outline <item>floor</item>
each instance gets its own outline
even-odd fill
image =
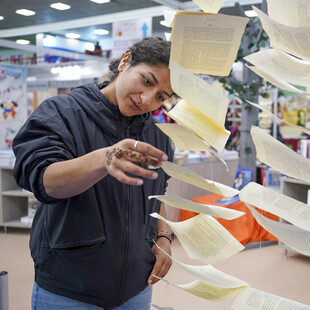
[[[284,258],[284,250],[276,245],[272,245],[245,250],[237,254],[222,262],[212,265],[217,269],[234,276],[247,282],[250,286],[290,299],[292,299],[305,304],[310,305],[310,258],[299,255],[294,255],[288,258]],[[28,247],[29,237],[29,233],[11,232],[6,233],[0,232],[0,271],[5,270],[9,273],[9,310],[30,310],[30,299],[33,280],[33,268]],[[190,294],[178,288],[161,281],[154,286],[153,303],[162,307],[171,307],[175,310],[198,310],[202,309],[217,310],[228,310],[233,300],[218,303],[208,301]],[[166,278],[170,281],[176,284],[183,284],[191,282],[195,279],[176,264],[173,264]],[[189,259],[186,255],[178,240],[174,240],[172,248],[173,255],[182,262],[194,265],[199,265],[202,263]]]

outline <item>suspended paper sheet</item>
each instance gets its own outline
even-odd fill
[[[235,189],[220,183],[214,181],[208,180],[191,170],[185,167],[169,162],[163,162],[161,167],[168,175],[179,180],[206,190],[220,195],[226,197],[232,197],[238,194],[240,192]]]
[[[173,261],[178,263],[182,268],[192,275],[196,277],[200,280],[214,287],[214,290],[218,289],[220,295],[222,298],[224,294],[229,293],[228,295],[230,295],[229,289],[244,288],[249,286],[247,283],[232,276],[218,270],[211,266],[212,265],[198,266],[185,264],[180,262],[173,258]]]
[[[296,301],[291,300],[275,295],[262,291],[252,288],[248,288],[240,294],[236,298],[232,305],[232,310],[310,310],[310,306],[296,302]]]
[[[172,261],[176,263],[193,276],[206,283],[214,287],[227,289],[231,288],[235,288],[248,287],[248,283],[245,282],[237,278],[220,271],[210,265],[198,266],[185,264],[171,256],[162,249],[156,244],[156,246],[168,256]]]
[[[154,196],[148,196],[149,200],[154,198],[169,205],[177,208],[194,212],[208,215],[228,220],[232,220],[240,217],[246,213],[239,211],[218,206],[200,204],[191,200],[185,199],[177,196],[167,195],[156,195]]]
[[[252,125],[251,131],[251,135],[256,148],[257,157],[260,161],[286,175],[308,182],[310,182],[310,160],[298,154],[294,151],[267,133],[262,129]]]
[[[170,72],[171,84],[173,91],[179,95],[183,99],[206,116],[207,117],[225,130],[225,122],[229,101],[228,97],[223,93],[223,88],[220,90],[212,85],[209,84],[197,76],[181,66],[172,61],[170,63]]]
[[[226,143],[229,137],[230,132],[224,129],[208,118],[202,113],[184,100],[180,100],[176,106],[166,114],[178,123],[183,126],[190,130],[191,130],[210,145],[220,152],[223,150]]]
[[[178,124],[174,123],[156,123],[156,126],[162,130],[166,135],[170,137],[180,150],[195,151],[204,151],[209,152],[211,151],[210,147],[205,141],[201,139],[194,133],[190,130]]]
[[[209,152],[216,157],[226,166],[226,170],[229,171],[227,164],[216,151],[209,146],[209,144],[200,138],[192,131],[178,124],[174,123],[156,123],[156,126],[160,128],[165,134],[171,138],[171,139],[177,146],[180,150],[189,151],[204,151]]]
[[[288,125],[296,128],[310,135],[310,129],[308,129],[304,127],[296,125],[286,121],[283,119],[278,118],[275,114],[273,114],[268,110],[260,105],[257,104],[246,100],[249,104],[261,110],[269,116],[270,116],[276,120],[280,122],[282,122]]]
[[[301,86],[310,87],[310,62],[308,61],[301,60],[275,49],[268,49],[259,52],[248,55],[244,59],[263,71],[277,79],[283,80],[286,82]]]
[[[270,46],[295,56],[306,60],[310,60],[310,27],[301,27],[299,28],[286,26],[275,21],[268,16],[260,10],[253,6],[254,11],[256,12],[263,26],[263,28],[268,35],[270,39]]]
[[[197,4],[205,13],[218,13],[218,12],[222,6],[225,1],[223,0],[193,0],[193,2]]]
[[[239,242],[221,225],[213,218],[207,215],[200,214],[188,220],[181,222],[172,222],[167,220],[158,214],[153,212],[150,216],[160,219],[168,225],[177,237],[189,257],[195,259],[200,260],[208,264],[210,264],[222,261],[228,258],[244,249],[244,246]]]
[[[172,41],[170,60],[195,73],[207,74],[221,76],[228,76],[236,57],[244,30],[249,19],[246,18],[220,14],[216,15],[205,13],[191,13],[189,14],[176,14],[172,31],[171,41]]]
[[[268,14],[270,18],[277,22],[281,24],[292,27],[310,27],[310,20],[309,16],[310,8],[310,4],[309,0],[267,0],[268,10]]]
[[[258,223],[260,225],[265,229],[272,234],[289,247],[294,250],[300,253],[305,255],[310,256],[310,232],[297,227],[293,225],[287,223],[274,221],[264,216],[258,212],[252,207],[246,203],[247,208],[248,207]]]
[[[253,66],[246,66],[258,75],[272,84],[277,87],[288,91],[302,94],[303,94],[307,93],[295,87],[283,80],[281,80],[267,73],[263,70]]]
[[[306,204],[280,193],[273,190],[253,182],[251,182],[242,189],[239,194],[240,200],[247,203],[280,217],[302,229],[310,231],[310,207]]]
[[[223,301],[233,298],[235,296],[245,289],[247,287],[225,288],[220,288],[210,285],[207,283],[198,279],[190,283],[181,285],[178,285],[166,280],[162,279],[164,281],[177,287],[201,298],[216,302]]]
[[[8,149],[12,147],[12,143],[15,136],[18,131],[26,120],[27,118],[27,101],[26,78],[26,68],[21,68],[9,66],[0,66],[0,149]]]
[[[238,294],[246,288],[247,287],[227,288],[218,288],[208,284],[200,280],[197,280],[193,282],[188,284],[180,285],[176,285],[180,288],[192,294],[205,299],[213,301],[224,301],[232,298]]]

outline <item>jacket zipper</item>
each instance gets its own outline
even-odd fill
[[[126,185],[126,200],[125,221],[125,243],[123,259],[123,265],[121,277],[121,282],[118,300],[117,301],[117,305],[118,307],[121,303],[123,296],[124,288],[126,280],[127,273],[128,267],[128,259],[129,239],[129,217],[130,197],[130,189],[129,185]],[[126,137],[129,138],[129,131],[130,127],[129,125],[126,129]]]

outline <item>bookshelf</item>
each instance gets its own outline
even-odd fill
[[[25,229],[31,229],[31,223],[25,223],[21,222],[21,217],[29,215],[28,214],[29,199],[35,196],[31,193],[21,189],[16,183],[14,178],[12,174],[13,168],[11,167],[0,167],[0,226],[4,228],[5,234],[8,228]]]
[[[281,193],[285,194],[285,195],[300,201],[307,204],[307,201],[308,191],[310,188],[310,183],[300,180],[292,178],[287,177],[283,177],[282,179],[281,177],[281,184],[280,189]],[[279,246],[285,249],[285,257],[289,257],[292,254],[296,253],[296,251],[291,249],[286,245],[283,242],[279,241]],[[280,218],[280,221],[283,222],[287,223],[288,222]]]

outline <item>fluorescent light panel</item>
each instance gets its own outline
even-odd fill
[[[93,32],[98,35],[105,35],[109,34],[109,31],[104,29],[95,29]]]
[[[73,33],[67,33],[65,36],[68,38],[75,39],[77,39],[81,36],[79,34]]]
[[[0,16],[0,20],[3,20],[5,18],[2,16]]]
[[[101,4],[110,2],[110,0],[89,0],[98,4]]]
[[[87,42],[85,46],[88,51],[94,51],[95,47],[93,43],[89,42],[88,43]]]
[[[31,42],[29,40],[19,39],[15,41],[17,42],[16,43],[20,44],[25,45],[29,44]]]
[[[15,11],[16,13],[24,16],[29,16],[34,15],[37,13],[31,10],[25,9],[20,9]]]
[[[60,2],[56,2],[58,3],[54,3],[49,6],[51,7],[58,10],[66,10],[71,8],[71,6]]]
[[[257,17],[258,16],[256,12],[253,10],[247,10],[246,12],[245,10],[245,15],[248,17]]]

